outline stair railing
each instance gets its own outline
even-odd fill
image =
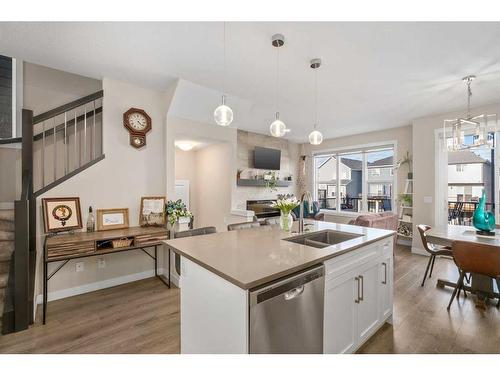
[[[102,150],[102,116],[99,127],[97,120],[98,115],[102,113],[102,106],[103,90],[97,92],[33,117],[33,124],[34,128],[41,127],[40,131],[35,132],[34,141],[41,140],[40,153],[41,164],[40,173],[41,184],[37,186],[34,193],[36,197],[53,188],[64,181],[99,161],[104,157]],[[52,171],[46,171],[46,165],[49,157],[48,152],[49,147],[52,151]],[[62,155],[58,155],[58,134],[62,135],[63,148]],[[59,167],[63,169],[62,173],[59,172]],[[51,174],[51,182],[47,181]],[[60,165],[62,158],[64,162]]]

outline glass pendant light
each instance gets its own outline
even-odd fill
[[[272,136],[277,137],[282,137],[289,131],[284,123],[284,122],[279,119],[279,112],[276,112],[276,119],[271,123],[270,128],[270,132]]]
[[[214,114],[214,119],[217,124],[221,126],[228,126],[232,123],[233,119],[233,112],[231,108],[226,105],[226,96],[224,93],[222,96],[222,104],[215,109]],[[223,54],[224,67],[223,90],[225,90],[226,63],[226,23],[224,22],[223,33],[224,56]]]
[[[451,151],[464,150],[480,146],[484,146],[491,148],[495,148],[495,139],[497,124],[497,115],[485,113],[473,116],[471,113],[471,99],[472,95],[471,86],[472,81],[476,78],[473,74],[462,78],[467,87],[467,111],[465,117],[453,119],[446,119],[443,124],[445,137],[443,137],[445,144],[445,149]],[[451,139],[447,138],[446,134],[451,134]]]
[[[317,82],[317,70],[321,65],[321,59],[316,58],[311,60],[310,65],[311,68],[314,69],[315,79],[315,118],[314,129],[309,135],[309,141],[311,145],[320,145],[323,140],[323,136],[321,132],[317,130],[318,122],[317,114],[318,112],[318,108],[317,99],[318,95]]]
[[[276,83],[276,96],[275,100],[276,104],[276,109],[275,120],[271,123],[270,128],[270,132],[272,136],[277,137],[282,137],[291,130],[287,129],[285,123],[279,118],[280,116],[278,109],[278,102],[279,80],[279,48],[284,45],[284,36],[281,34],[276,34],[272,36],[272,44],[277,50],[277,60]]]

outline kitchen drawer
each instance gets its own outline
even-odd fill
[[[370,261],[382,256],[382,250],[385,244],[385,239],[380,241],[379,241],[348,253],[331,259],[324,262],[325,268],[325,276],[326,280],[330,280],[361,265],[362,264]]]
[[[142,235],[139,235],[135,237],[135,246],[146,246],[152,244],[157,244],[161,241],[169,239],[168,238],[168,232],[164,231],[161,232]]]
[[[95,252],[95,245],[94,241],[84,241],[82,242],[70,242],[59,245],[54,245],[47,247],[47,257],[48,259],[80,255],[85,254],[89,254]]]

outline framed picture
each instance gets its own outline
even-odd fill
[[[100,231],[116,229],[124,229],[129,227],[129,215],[128,208],[116,208],[112,209],[97,209],[97,230]]]
[[[139,222],[141,226],[165,226],[166,222],[165,210],[166,198],[164,197],[141,197],[140,213]]]
[[[45,233],[51,233],[63,231],[69,231],[77,229],[82,229],[82,218],[79,198],[75,197],[70,197],[68,198],[43,198],[42,202],[44,222]]]

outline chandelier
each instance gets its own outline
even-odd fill
[[[450,151],[463,150],[483,146],[493,148],[495,139],[497,120],[496,114],[487,114],[471,115],[471,99],[472,95],[471,86],[472,81],[476,78],[473,74],[462,78],[467,87],[467,109],[466,116],[462,118],[450,119],[444,120],[444,136],[446,147]],[[447,138],[447,134],[451,134],[451,138]]]

